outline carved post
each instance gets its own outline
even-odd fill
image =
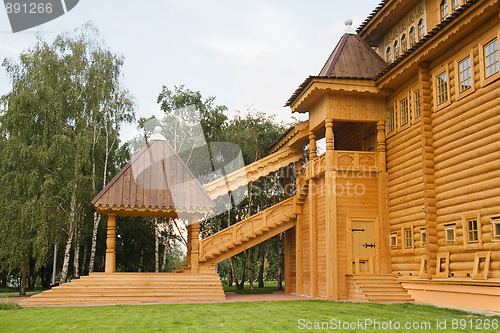
[[[105,268],[105,273],[114,273],[116,268],[116,256],[115,252],[116,244],[116,216],[112,215],[108,215],[107,224],[107,237],[106,241],[107,249],[106,247]]]
[[[335,191],[336,181],[336,172],[334,168],[334,144],[333,119],[325,119],[325,126],[326,152],[326,168],[325,177],[326,191],[325,196],[326,218],[327,252],[326,256],[327,288],[327,296],[328,300],[339,300],[339,283],[338,260],[338,239],[337,216],[337,207]]]
[[[192,223],[190,226],[191,236],[190,234],[191,254],[190,259],[191,273],[199,273],[199,243],[200,245],[199,236],[199,226],[200,226],[198,217],[194,217]]]
[[[376,273],[391,274],[391,268],[389,242],[390,229],[388,215],[388,181],[386,167],[386,156],[385,133],[385,122],[380,120],[377,124],[377,144],[378,162],[377,166],[378,176],[378,203],[379,201],[378,213],[381,232],[379,233],[382,235],[380,243],[375,249],[376,253],[375,267]]]
[[[188,224],[186,227],[187,232],[186,245],[187,250],[186,255],[186,266],[190,266],[191,264],[192,245],[192,224]]]
[[[296,262],[296,295],[303,295],[304,291],[303,290],[303,246],[302,239],[303,235],[302,233],[303,205],[303,201],[300,201],[301,197],[298,197],[297,208],[297,214],[295,232],[295,240]],[[301,189],[298,188],[302,171],[302,159],[301,159],[295,163],[296,177],[296,193],[300,194]]]
[[[310,229],[309,227],[310,235],[310,244],[311,248],[310,255],[310,276],[311,298],[316,298],[318,294],[318,261],[317,231],[317,190],[315,180],[311,175],[314,171],[312,167],[313,161],[317,156],[316,139],[315,134],[311,131],[309,135],[310,163],[311,177],[309,181],[309,189],[310,207],[309,211]]]

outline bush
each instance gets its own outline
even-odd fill
[[[3,303],[0,303],[0,310],[14,310],[21,309],[21,307],[17,304],[13,302],[7,302]]]

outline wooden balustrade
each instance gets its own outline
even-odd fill
[[[200,243],[200,261],[204,262],[226,251],[230,248],[249,240],[257,235],[266,231],[290,219],[295,218],[296,214],[295,205],[295,198],[291,197],[269,208],[246,219],[231,226],[204,239]]]

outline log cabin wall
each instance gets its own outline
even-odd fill
[[[500,73],[486,77],[484,46],[500,37],[498,3],[496,11],[477,28],[469,31],[466,35],[451,35],[456,42],[449,48],[443,48],[428,62],[420,62],[418,68],[412,71],[414,79],[398,89],[388,98],[387,163],[389,178],[389,215],[391,236],[396,237],[391,247],[391,268],[395,274],[429,277],[488,278],[500,278],[500,237],[495,232],[500,214],[500,161],[499,157],[500,143]],[[427,1],[427,23],[432,29],[440,20],[439,1]],[[471,76],[471,87],[461,86],[459,64],[470,58]],[[443,96],[438,96],[437,81],[444,73],[447,83],[447,89]],[[404,108],[408,109],[408,123],[405,118]]]

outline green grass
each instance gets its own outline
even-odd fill
[[[4,303],[0,303],[0,310],[14,310],[21,309],[21,307],[15,303],[13,302],[8,302]],[[1,326],[0,328],[1,330]]]
[[[278,290],[278,286],[277,282],[267,281],[264,282],[264,286],[263,288],[259,288],[257,283],[254,283],[254,291],[250,291],[250,287],[248,282],[245,282],[243,290],[236,290],[236,285],[234,284],[230,288],[227,284],[223,284],[224,293],[225,292],[235,292],[238,294],[272,294],[273,292]],[[284,288],[284,283],[283,286]]]
[[[406,322],[428,322],[432,325],[429,330],[414,329],[386,330],[370,327],[364,329],[328,330],[347,332],[467,332],[475,331],[469,328],[459,329],[452,329],[452,321],[471,320],[475,323],[479,320],[500,321],[500,317],[483,317],[460,311],[413,304],[382,304],[312,301],[290,301],[286,302],[251,302],[243,303],[148,305],[124,306],[48,308],[25,308],[15,311],[0,311],[0,332],[65,332],[69,331],[88,332],[255,332],[259,331],[286,332],[301,332],[309,330],[299,329],[299,319],[305,322],[328,322],[333,319],[345,322],[355,322],[359,320],[371,319],[380,322],[398,322],[402,324]],[[436,320],[447,322],[447,329],[436,330]],[[498,332],[498,329],[484,329],[480,332]]]

